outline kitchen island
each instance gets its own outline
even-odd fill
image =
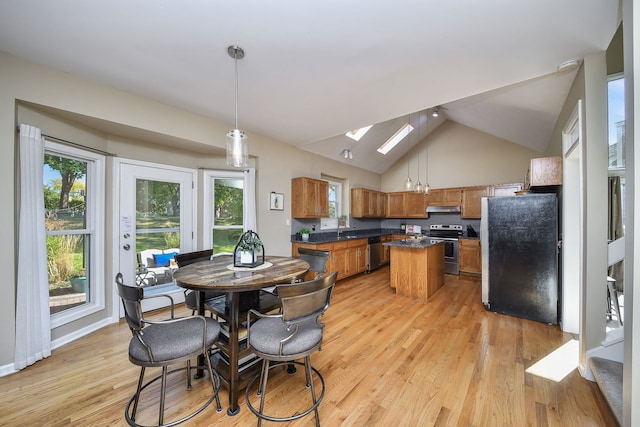
[[[428,239],[417,239],[409,238],[383,243],[390,248],[390,286],[396,289],[396,293],[413,298],[428,300],[444,283],[444,242],[431,244]]]

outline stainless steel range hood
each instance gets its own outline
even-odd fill
[[[443,206],[429,205],[426,210],[427,213],[460,213],[461,209],[460,205],[450,206]]]

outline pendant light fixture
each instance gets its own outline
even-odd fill
[[[227,165],[235,167],[248,167],[248,137],[243,131],[238,128],[238,70],[237,61],[245,56],[243,49],[237,46],[233,45],[227,48],[228,55],[234,58],[235,66],[235,128],[227,133],[226,140],[226,161]]]
[[[409,166],[410,154],[411,146],[410,142],[411,136],[411,132],[409,132],[408,139],[407,137],[409,150],[408,150],[406,155],[407,159],[407,179],[404,186],[405,190],[410,191],[413,189],[413,183],[410,177],[409,172]],[[411,124],[411,115],[409,115],[409,124]]]
[[[425,150],[426,154],[425,169],[426,174],[425,179],[425,184],[423,190],[424,194],[428,195],[430,191],[430,186],[428,182],[428,134],[428,123],[429,119],[427,114],[425,122],[426,132],[425,141],[426,139],[425,146],[426,146]]]
[[[419,151],[418,149],[417,158],[417,162],[418,178],[416,183],[414,187],[414,192],[418,193],[422,193],[423,191],[423,187],[420,181],[420,159],[419,161],[420,155]],[[421,122],[420,113],[418,113],[418,136],[419,140],[417,148],[418,147],[419,148],[421,141],[420,137],[421,135],[420,128],[421,130]]]

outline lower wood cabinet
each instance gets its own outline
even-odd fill
[[[381,262],[382,264],[386,264],[390,262],[390,251],[389,246],[384,245],[384,243],[392,241],[392,236],[390,235],[384,235],[386,236],[381,236],[381,243],[383,244],[381,250]]]
[[[462,274],[482,275],[482,253],[479,239],[461,238],[459,240],[459,266],[461,275]]]
[[[301,247],[312,249],[327,250],[331,252],[327,262],[327,272],[338,271],[338,279],[342,279],[362,272],[366,271],[368,258],[368,239],[364,238],[319,244],[299,243],[292,243],[292,256],[299,257],[298,248]],[[305,280],[312,278],[308,274]]]

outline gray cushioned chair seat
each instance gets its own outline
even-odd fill
[[[253,324],[250,328],[250,335],[251,345],[256,351],[267,354],[279,355],[279,347],[280,341],[291,335],[294,329],[287,331],[286,327],[281,318],[262,318]],[[323,332],[321,327],[317,323],[315,319],[311,319],[300,324],[295,337],[283,345],[283,355],[296,355],[307,351],[320,343],[322,339]]]
[[[202,319],[196,317],[171,323],[151,324],[145,327],[142,332],[142,338],[152,350],[154,362],[163,362],[182,357],[193,353],[197,354],[201,353],[202,345],[203,324]],[[137,338],[130,340],[129,355],[131,359],[143,362],[150,362],[146,348]],[[219,323],[215,319],[207,318],[207,338],[206,342],[207,348],[212,347],[216,340],[220,331]]]

